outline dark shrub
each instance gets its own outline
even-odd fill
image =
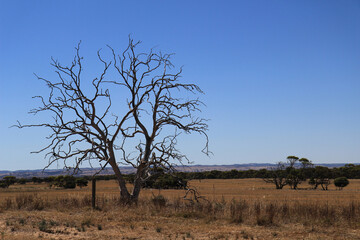
[[[50,185],[54,185],[55,187],[70,188],[75,188],[76,186],[76,178],[74,176],[68,175],[64,176],[60,175],[55,178],[53,183]]]
[[[76,179],[76,185],[80,187],[80,188],[85,187],[88,185],[88,180],[87,180],[84,178],[80,178]]]
[[[334,185],[340,189],[340,190],[344,187],[345,187],[349,184],[349,180],[345,177],[338,177],[340,178],[336,178],[334,181]]]
[[[17,180],[15,176],[5,176],[4,178],[3,176],[3,181],[7,183],[9,185],[15,184]]]
[[[21,178],[17,180],[17,183],[22,184],[26,184],[27,180],[28,179],[22,178]]]
[[[153,204],[157,207],[164,207],[166,204],[167,203],[167,199],[162,195],[156,195],[158,196],[153,196],[151,200],[152,200]]]
[[[4,181],[0,181],[0,188],[8,188],[9,186],[9,184]]]

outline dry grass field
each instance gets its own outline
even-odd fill
[[[195,180],[190,182],[190,186],[196,188],[202,197],[199,202],[182,199],[185,194],[185,190],[156,190],[146,189],[142,191],[139,202],[137,206],[123,206],[118,198],[119,193],[115,181],[97,181],[97,210],[92,210],[90,197],[91,191],[89,187],[69,190],[59,189],[51,189],[45,184],[12,185],[9,189],[0,189],[0,239],[360,239],[360,180],[350,180],[350,185],[340,192],[333,187],[328,191],[305,189],[310,186],[306,184],[301,185],[299,190],[291,190],[287,188],[280,190],[276,190],[273,185],[264,183],[261,179],[236,179],[232,180]]]

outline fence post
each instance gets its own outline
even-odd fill
[[[96,207],[96,180],[94,177],[92,180],[92,208],[95,209]]]

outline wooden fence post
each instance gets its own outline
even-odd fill
[[[95,209],[96,207],[96,180],[94,177],[92,180],[92,208]]]

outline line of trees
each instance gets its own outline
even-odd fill
[[[178,189],[186,188],[188,180],[197,179],[233,179],[256,178],[262,178],[265,182],[273,184],[278,190],[288,185],[292,189],[297,189],[301,182],[307,181],[313,189],[317,189],[328,190],[329,185],[334,183],[340,190],[348,184],[348,179],[360,179],[360,165],[348,164],[342,167],[336,168],[330,168],[322,166],[315,166],[312,162],[305,158],[300,159],[294,156],[289,156],[286,162],[278,162],[275,167],[268,169],[252,170],[239,170],[221,171],[217,170],[198,172],[180,172],[170,173],[161,168],[152,168],[149,172],[150,177],[142,184],[142,188],[169,189],[167,188]],[[0,187],[6,188],[13,184],[24,184],[28,182],[40,183],[44,182],[48,183],[50,187],[75,188],[76,186],[83,187],[94,177],[90,176],[77,177],[71,176],[52,176],[43,178],[35,177],[27,179],[23,178],[17,178],[13,176],[5,176],[0,182]],[[116,180],[116,175],[97,175],[94,179],[101,180]],[[129,183],[134,182],[135,174],[124,174],[124,180]]]
[[[14,176],[6,176],[1,180],[0,181],[0,188],[7,188],[12,185],[15,184],[24,184],[32,182],[33,183],[42,183],[44,182],[49,184],[49,187],[66,188],[70,189],[72,188],[76,188],[76,186],[80,187],[80,188],[84,187],[88,185],[89,177],[76,177],[69,175],[64,175],[66,176],[59,175],[61,176],[53,176],[42,178],[37,177],[27,178],[17,178]]]
[[[217,170],[198,172],[178,172],[177,175],[185,179],[233,179],[256,178],[268,179],[278,174],[280,180],[282,175],[285,180],[288,172],[292,174],[290,175],[293,180],[299,180],[293,175],[303,175],[301,179],[307,179],[311,181],[316,181],[317,187],[321,187],[321,183],[325,184],[325,179],[333,179],[341,177],[345,177],[349,179],[360,179],[360,165],[348,164],[342,167],[336,168],[330,168],[322,166],[316,166],[311,163],[304,170],[302,166],[298,160],[293,167],[289,168],[288,163],[278,163],[273,167],[269,169],[262,169],[256,170],[252,169],[248,170],[238,170],[234,169],[229,171],[221,171]]]
[[[304,181],[309,179],[309,184],[316,190],[320,185],[323,190],[327,190],[329,185],[331,184],[332,175],[329,168],[319,166],[315,167],[312,162],[305,158],[300,159],[295,156],[287,156],[287,162],[278,162],[276,167],[267,172],[267,174],[263,178],[266,183],[273,183],[277,189],[282,189],[284,186],[289,185],[291,189],[298,189],[298,185]]]
[[[289,185],[291,189],[298,189],[298,185],[304,181],[309,180],[308,182],[312,187],[313,189],[317,189],[321,187],[322,190],[328,190],[328,186],[334,182],[334,185],[340,190],[345,187],[349,184],[347,177],[352,178],[359,178],[360,174],[360,165],[357,166],[352,164],[348,164],[343,167],[339,168],[333,168],[333,169],[321,166],[315,166],[312,162],[305,158],[299,158],[295,156],[287,156],[287,162],[278,162],[276,167],[266,172],[263,178],[266,183],[271,183],[275,185],[276,189],[282,189],[284,186]]]
[[[16,184],[21,184],[32,183],[36,184],[43,183],[47,183],[50,188],[60,188],[73,189],[77,186],[81,188],[87,186],[89,181],[90,181],[94,178],[97,180],[116,180],[116,175],[101,175],[93,177],[93,176],[76,177],[71,175],[60,175],[58,176],[53,176],[42,178],[38,177],[26,178],[17,178],[14,176],[7,176],[0,180],[0,188],[7,188],[11,185]],[[188,181],[175,174],[168,173],[162,168],[154,168],[151,170],[151,174],[148,178],[147,181],[143,183],[142,188],[167,189],[185,189]],[[131,184],[134,180],[136,174],[129,174],[124,176],[125,181]]]

